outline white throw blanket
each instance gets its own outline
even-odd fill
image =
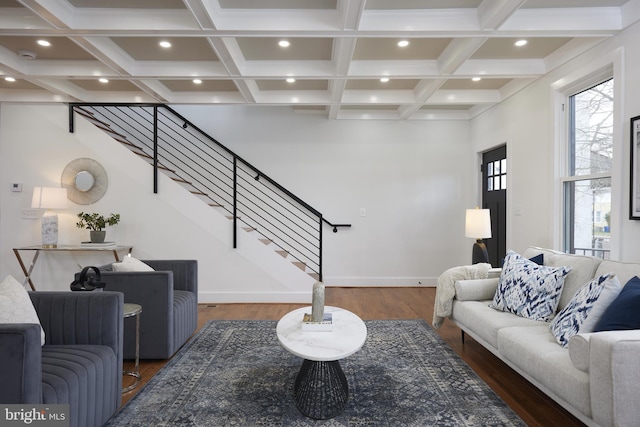
[[[433,320],[433,326],[436,330],[441,326],[445,318],[451,316],[452,312],[452,303],[455,296],[455,283],[457,280],[480,279],[484,279],[488,277],[488,271],[492,268],[491,264],[485,263],[478,263],[478,264],[454,267],[447,270],[438,278],[435,298]]]

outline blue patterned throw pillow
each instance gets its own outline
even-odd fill
[[[620,287],[617,277],[612,274],[605,274],[590,281],[581,287],[575,294],[565,308],[560,311],[551,324],[550,328],[558,343],[564,347],[568,344],[571,337],[579,332],[606,286],[614,285],[616,281],[618,289]]]
[[[557,308],[564,283],[565,276],[571,271],[571,267],[552,267],[538,265],[513,251],[508,251],[495,295],[490,307],[499,310],[512,313],[525,318],[542,321],[549,321],[555,313]]]

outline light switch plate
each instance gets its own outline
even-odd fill
[[[22,209],[21,212],[21,218],[23,219],[27,219],[36,220],[40,218],[40,211],[37,209]]]

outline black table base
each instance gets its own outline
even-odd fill
[[[348,385],[346,377],[338,361],[328,361],[324,362],[312,361],[305,359],[297,376],[294,387],[294,394],[296,405],[302,414],[313,419],[327,419],[332,418],[344,411],[348,398]]]

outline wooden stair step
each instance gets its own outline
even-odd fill
[[[320,280],[320,277],[318,273],[307,273],[308,275],[318,281]]]
[[[266,245],[268,245],[272,243],[273,241],[271,239],[265,238],[260,238],[259,241]]]
[[[293,264],[299,268],[303,271],[307,270],[306,269],[306,264],[303,262],[297,261],[293,261],[292,264]]]
[[[276,254],[277,253],[283,257],[283,258],[287,258],[287,257],[289,254],[289,252],[285,250],[276,250]]]
[[[224,207],[224,205],[215,203],[209,203],[209,206],[212,207],[216,207],[216,208],[220,207]]]
[[[203,192],[195,190],[194,191],[190,191],[192,194],[200,196],[207,196],[207,194]]]
[[[243,230],[247,232],[252,232],[258,230],[254,227],[248,226],[244,227],[242,227]]]
[[[171,177],[172,180],[179,183],[191,185],[192,183],[183,179],[184,178],[179,177],[175,176],[177,177]]]

